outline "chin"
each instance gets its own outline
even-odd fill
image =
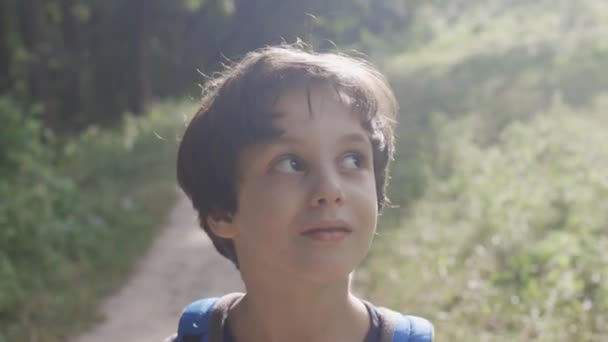
[[[317,261],[310,263],[306,263],[306,265],[298,265],[296,273],[317,284],[329,284],[343,281],[347,283],[350,281],[350,277],[353,271],[358,264],[351,261],[347,262],[335,260],[327,260],[323,261]]]

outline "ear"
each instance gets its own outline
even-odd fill
[[[233,222],[232,215],[224,210],[220,209],[214,209],[208,214],[206,218],[206,222],[211,231],[217,236],[221,238],[228,239],[232,239],[238,235],[238,231],[237,227]]]

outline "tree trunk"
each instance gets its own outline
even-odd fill
[[[6,2],[2,1],[0,4],[0,94],[7,92],[11,88],[12,84],[10,73],[10,66],[11,62],[10,55],[10,51],[8,41],[8,33],[10,29],[9,27],[8,6]]]
[[[18,2],[19,10],[19,19],[20,31],[23,42],[28,54],[27,59],[27,73],[28,87],[30,98],[35,102],[44,105],[44,113],[43,120],[48,127],[58,127],[61,116],[60,100],[54,94],[55,79],[50,71],[48,63],[51,59],[54,46],[50,38],[49,34],[52,28],[46,20],[43,10],[45,10],[44,1],[38,0],[21,0]]]
[[[86,120],[83,116],[82,96],[83,92],[81,86],[79,73],[84,71],[85,68],[80,57],[82,53],[82,47],[79,28],[72,11],[74,4],[74,0],[61,0],[62,19],[61,26],[64,48],[64,63],[62,79],[62,86],[60,90],[60,95],[63,109],[65,114],[70,115],[71,121],[75,129],[84,124]]]
[[[148,51],[148,18],[150,14],[152,2],[144,0],[132,1],[133,5],[128,12],[133,14],[133,57],[132,64],[133,78],[131,79],[132,85],[132,91],[130,105],[133,113],[138,114],[144,113],[151,96],[150,93],[150,85]]]
[[[246,0],[235,0],[235,14],[233,18],[233,29],[226,40],[221,52],[230,58],[238,57],[247,52],[268,45],[277,44],[283,42],[293,43],[296,39],[300,38],[307,41],[310,34],[309,23],[311,19],[309,15],[316,7],[321,6],[315,1],[311,2],[292,0],[260,0],[256,1]]]

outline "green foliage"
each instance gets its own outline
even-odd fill
[[[201,80],[197,71],[215,63],[220,56],[217,41],[223,31],[228,31],[229,19],[235,11],[234,0],[127,1],[123,0],[22,0],[0,0],[0,95],[7,92],[18,93],[44,105],[42,115],[43,123],[57,132],[79,132],[92,123],[108,126],[119,122],[123,112],[142,114],[147,104],[156,97],[183,96],[184,92],[197,90],[196,83]]]
[[[325,2],[324,6],[318,5],[312,7],[311,12],[314,16],[312,27],[314,33],[313,40],[319,45],[324,46],[327,40],[333,41],[341,48],[350,47],[372,56],[378,59],[385,56],[389,53],[402,50],[416,45],[424,34],[419,30],[421,26],[416,25],[415,18],[420,9],[425,7],[426,1],[364,0],[335,0]]]
[[[428,1],[366,0],[299,1],[195,0],[137,2],[120,0],[24,1],[1,1],[4,27],[0,32],[0,88],[30,98],[44,104],[44,110],[6,96],[0,98],[0,342],[31,339],[44,334],[46,340],[62,340],[66,331],[77,329],[72,319],[90,320],[95,299],[128,271],[129,262],[145,245],[173,190],[163,177],[173,170],[169,159],[174,133],[149,134],[159,127],[171,127],[159,116],[136,120],[123,112],[139,112],[150,97],[181,94],[201,79],[195,71],[211,72],[218,62],[266,44],[301,37],[325,48],[332,44],[362,50],[382,65],[397,92],[401,107],[398,147],[390,196],[398,208],[385,211],[381,233],[369,259],[359,276],[359,283],[377,302],[429,317],[435,322],[439,339],[493,341],[596,341],[608,334],[607,243],[605,236],[607,182],[606,139],[605,92],[608,87],[607,7],[604,0],[479,1],[436,0]],[[57,128],[83,130],[79,138],[54,137],[39,121]],[[120,132],[91,127],[90,123],[115,124]]]
[[[38,120],[36,120],[40,110],[32,106],[28,106],[21,103],[12,97],[6,96],[0,96],[0,121],[3,123],[0,127],[0,176],[6,177],[8,175],[20,172],[25,167],[33,163],[33,161],[23,160],[29,158],[33,159],[44,158],[45,153],[41,141],[43,131]]]
[[[432,2],[419,12],[418,21],[427,25],[419,31],[429,33],[427,41],[385,61],[384,65],[397,92],[402,107],[398,147],[407,158],[396,162],[391,194],[401,209],[387,212],[370,257],[359,274],[359,286],[376,302],[433,319],[438,339],[452,341],[598,341],[608,334],[608,240],[605,235],[608,210],[605,199],[608,193],[607,117],[604,110],[608,102],[607,46],[604,37],[608,8],[600,1],[588,0],[579,2],[553,1]]]
[[[582,110],[575,110],[558,103],[526,123],[512,123],[499,136],[496,145],[481,145],[474,140],[476,114],[445,123],[439,134],[442,138],[440,156],[449,160],[450,175],[433,179],[424,197],[414,205],[401,222],[402,229],[382,231],[371,259],[365,269],[364,278],[371,295],[380,301],[403,310],[429,316],[436,322],[438,338],[446,340],[508,341],[515,340],[560,341],[596,341],[608,333],[608,240],[604,233],[608,215],[608,206],[604,200],[608,194],[608,181],[605,171],[608,167],[607,139],[608,121],[603,111],[607,97],[596,106]]]
[[[49,147],[52,137],[44,137],[41,127],[35,118],[26,119],[30,116],[12,101],[6,98],[0,101],[0,118],[10,118],[19,113],[8,128],[13,133],[1,136],[11,140],[3,165],[3,176],[0,180],[0,311],[0,341],[27,341],[43,335],[45,341],[59,341],[96,318],[95,305],[100,297],[126,276],[132,264],[132,260],[140,254],[154,236],[172,202],[175,190],[171,175],[179,118],[176,114],[185,107],[178,105],[159,107],[148,117],[135,119],[126,119],[119,129],[109,131],[92,128],[78,137],[72,138],[63,144],[61,150]]]

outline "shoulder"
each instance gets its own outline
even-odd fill
[[[401,316],[395,327],[395,332],[393,340],[395,342],[407,341],[408,342],[429,342],[433,341],[434,332],[434,328],[431,322],[424,318],[410,315],[399,315]]]
[[[178,342],[193,341],[205,341],[213,336],[220,337],[227,311],[232,304],[244,295],[241,293],[230,293],[221,297],[201,299],[189,304],[183,311],[179,322],[177,334],[172,341]]]
[[[215,304],[218,300],[218,298],[206,298],[194,302],[188,305],[183,311],[179,321],[178,330],[178,336],[191,335],[196,335],[203,334],[207,328],[210,316]]]
[[[385,327],[388,331],[388,335],[392,336],[391,342],[432,342],[434,337],[434,328],[432,323],[427,319],[417,316],[403,314],[384,307],[377,308],[384,321]]]

